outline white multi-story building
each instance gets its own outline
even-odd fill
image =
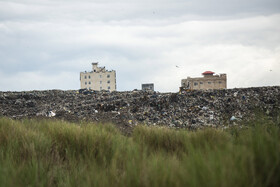
[[[114,91],[116,90],[116,71],[114,70],[109,71],[104,68],[106,67],[98,67],[98,63],[92,63],[92,71],[88,72],[80,72],[80,81],[81,89],[89,89],[99,91],[103,90]]]

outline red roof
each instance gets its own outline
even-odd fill
[[[211,71],[204,71],[206,72],[202,73],[202,75],[213,75],[215,73]]]

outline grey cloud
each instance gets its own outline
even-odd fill
[[[32,20],[75,20],[103,21],[118,20],[130,20],[153,19],[151,20],[163,19],[188,15],[194,15],[207,17],[216,16],[227,16],[231,17],[235,15],[265,15],[277,13],[280,9],[280,2],[277,0],[249,0],[245,1],[241,0],[236,1],[222,0],[195,0],[191,1],[181,0],[148,0],[143,1],[137,0],[133,1],[129,0],[117,1],[55,1],[28,1],[16,0],[14,1],[4,1],[0,2],[0,19],[5,20]]]
[[[267,69],[279,70],[279,55],[280,29],[279,24],[280,18],[278,1],[223,1],[219,0],[205,1],[201,0],[195,1],[172,0],[158,1],[130,1],[126,0],[118,1],[53,1],[16,0],[12,1],[0,1],[0,88],[7,90],[46,89],[56,88],[67,89],[77,89],[79,85],[79,72],[91,69],[90,62],[98,61],[109,69],[117,69],[117,81],[119,90],[131,90],[135,88],[140,88],[141,83],[148,82],[154,82],[157,90],[164,91],[177,91],[180,84],[180,80],[188,76],[199,76],[203,70],[210,70],[220,73],[229,73],[229,87],[256,86],[270,84],[279,84],[280,76],[273,71],[269,73]],[[261,69],[261,73],[248,77],[247,73],[253,74],[256,69]],[[11,74],[16,76],[10,78]]]

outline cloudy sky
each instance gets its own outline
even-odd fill
[[[165,92],[169,91],[176,92],[182,79],[188,76],[199,77],[203,71],[209,70],[219,73],[228,73],[228,88],[280,85],[280,0],[275,0],[0,0],[0,91],[11,91],[57,89],[80,89],[79,76],[80,71],[91,71],[91,62],[96,62],[110,70],[116,70],[117,76],[117,90],[121,91],[126,90],[141,89],[141,83],[155,83],[155,90]]]

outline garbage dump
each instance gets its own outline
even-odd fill
[[[196,129],[206,127],[223,127],[231,121],[236,121],[249,120],[255,117],[255,109],[263,111],[266,115],[271,116],[279,115],[280,103],[280,86],[272,87],[260,87],[233,89],[198,91],[198,90],[179,93],[162,93],[150,91],[142,91],[110,92],[79,90],[81,91],[73,90],[67,91],[57,90],[14,92],[0,92],[0,116],[5,116],[17,119],[35,117],[44,117],[74,121],[85,120],[99,122],[111,122],[123,128],[134,128],[132,127],[139,124],[154,125],[160,125],[178,128]]]

